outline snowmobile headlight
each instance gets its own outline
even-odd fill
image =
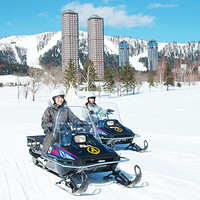
[[[114,125],[114,121],[108,121],[106,122],[108,126],[113,126]]]
[[[86,141],[86,136],[84,135],[76,135],[74,138],[75,142],[78,143],[85,143]]]

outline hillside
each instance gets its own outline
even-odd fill
[[[44,62],[52,62],[56,65],[61,65],[61,31],[57,32],[49,32],[26,36],[12,36],[0,39],[0,62],[17,63],[22,64],[26,64],[29,66],[40,68],[42,63],[47,64]],[[118,45],[120,41],[125,40],[129,43],[130,47],[130,62],[133,67],[137,70],[143,71],[147,69],[143,65],[139,60],[142,57],[147,57],[147,40],[138,39],[129,37],[115,36],[111,36],[105,35],[104,38],[106,60],[111,59],[116,66],[118,63]],[[171,43],[158,43],[159,58],[160,57],[166,56],[172,59],[177,58],[181,53],[185,56],[189,56],[193,60],[197,60],[200,54],[200,42],[196,42],[180,43],[173,42]],[[87,32],[79,30],[79,43],[80,65],[81,67],[84,63],[84,61],[87,57],[87,51],[88,47],[87,40]],[[42,62],[38,61],[42,59]]]

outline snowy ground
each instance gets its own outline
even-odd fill
[[[149,143],[149,150],[145,153],[138,153],[130,151],[126,151],[119,147],[117,149],[118,153],[129,158],[130,161],[119,165],[119,168],[127,173],[130,178],[134,174],[133,167],[136,163],[141,167],[143,175],[142,180],[135,188],[128,189],[113,183],[103,182],[101,174],[90,175],[90,182],[91,184],[85,194],[81,196],[74,196],[67,193],[54,185],[59,178],[36,166],[32,162],[26,146],[26,136],[41,134],[40,122],[43,112],[47,105],[49,92],[42,90],[37,94],[35,103],[31,101],[31,95],[29,100],[22,99],[17,100],[17,88],[11,87],[0,88],[0,147],[1,151],[0,158],[0,199],[7,200],[42,200],[46,199],[51,200],[82,199],[86,200],[94,199],[98,200],[102,199],[106,200],[119,199],[127,200],[131,198],[135,200],[200,200],[200,150],[199,146],[200,140],[200,128],[199,124],[200,116],[200,85],[190,87],[174,88],[167,92],[155,89],[151,92],[142,87],[140,94],[108,99],[107,97],[97,98],[97,102],[111,101],[116,103],[119,108],[123,122],[136,133],[142,136],[136,139],[138,144],[142,144],[143,139],[147,139]],[[83,105],[85,99],[80,99],[76,104]],[[99,177],[99,184],[97,180]]]

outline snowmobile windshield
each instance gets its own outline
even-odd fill
[[[99,103],[98,106],[102,109],[97,113],[99,120],[109,119],[113,119],[117,120],[121,123],[122,123],[121,120],[120,113],[119,115],[119,110],[116,104],[114,103],[109,102],[105,102],[103,103]],[[109,122],[112,123],[112,121]]]
[[[85,107],[74,106],[70,106],[68,107],[64,107],[60,109],[56,117],[55,122],[53,129],[53,135],[55,140],[61,145],[65,145],[65,146],[70,144],[71,136],[73,135],[80,134],[84,135],[85,134],[92,134],[99,140],[100,140],[98,135],[93,121],[91,116],[89,112]],[[85,118],[86,117],[91,120],[86,121]]]

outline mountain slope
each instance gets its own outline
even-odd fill
[[[56,47],[55,54],[61,54],[61,45],[57,45],[61,43],[61,31],[57,32],[50,32],[42,33],[34,35],[26,36],[13,36],[0,39],[0,62],[11,62],[23,64],[26,64],[33,67],[37,67],[41,68],[41,64],[38,59],[43,56],[46,52],[52,54],[52,52],[48,52],[54,47]],[[111,36],[105,35],[104,38],[105,53],[119,55],[118,45],[120,41],[125,40],[129,43],[130,55],[130,62],[133,67],[137,70],[147,70],[139,60],[142,57],[147,57],[147,40],[137,39],[129,37],[115,36]],[[161,57],[166,56],[173,58],[177,57],[181,54],[189,56],[191,59],[196,60],[200,54],[200,42],[196,42],[180,43],[172,42],[174,43],[158,43],[158,50]],[[88,51],[87,32],[79,30],[79,48],[81,53],[86,57]],[[49,55],[52,57],[52,61],[54,59],[55,55]],[[82,64],[80,60],[81,67],[83,63]]]

